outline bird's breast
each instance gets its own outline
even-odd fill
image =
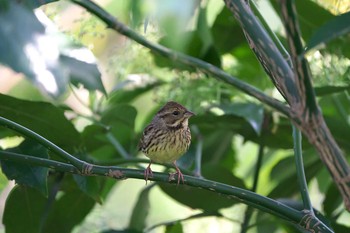
[[[147,149],[145,153],[152,161],[162,163],[168,163],[172,162],[176,160],[184,154],[188,149],[190,145],[191,140],[191,136],[189,128],[181,129],[175,131],[169,130],[168,132],[158,136],[155,140],[155,138],[152,139],[153,141]]]

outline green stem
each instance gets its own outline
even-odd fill
[[[269,25],[265,20],[265,19],[261,14],[255,2],[256,1],[249,1],[249,4],[254,12],[254,13],[258,18],[262,24],[264,28],[277,47],[280,52],[283,56],[284,58],[289,64],[292,68],[292,63],[291,58],[288,52],[280,40],[276,35],[271,29]]]
[[[298,181],[304,207],[304,209],[308,211],[313,215],[314,215],[313,208],[309,197],[307,183],[305,175],[303,162],[302,153],[302,138],[301,133],[294,125],[292,126],[293,130],[294,151],[294,152]]]
[[[171,221],[158,223],[154,225],[153,225],[145,230],[145,232],[150,232],[155,230],[156,228],[166,226],[170,226],[174,225],[179,222],[181,223],[188,220],[200,218],[205,217],[210,217],[214,216],[216,217],[225,218],[223,215],[217,212],[212,212],[214,213],[208,212],[204,212],[198,214],[192,215],[188,217]],[[231,220],[229,219],[229,221],[233,221]],[[237,222],[239,221],[234,221]]]
[[[215,66],[211,64],[190,56],[177,52],[158,44],[153,43],[147,40],[142,36],[135,32],[125,25],[118,21],[111,15],[99,6],[93,2],[89,0],[70,0],[73,2],[81,6],[96,16],[106,24],[110,28],[148,48],[152,51],[157,53],[162,56],[169,58],[171,60],[176,61],[189,66],[192,66],[212,75],[218,79],[236,87],[238,89],[249,95],[254,97],[264,103],[275,109],[285,115],[290,117],[290,109],[286,105],[279,101],[266,95],[265,93],[254,87],[232,76]]]
[[[205,179],[185,175],[184,178],[186,185],[211,191],[225,196],[230,199],[233,199],[281,218],[296,224],[305,224],[304,221],[307,220],[307,224],[314,226],[321,232],[332,232],[321,222],[313,222],[315,218],[310,218],[310,216],[304,213],[294,209],[274,200],[257,194],[253,192],[232,186]],[[143,170],[130,169],[113,166],[102,166],[92,165],[86,169],[89,171],[83,174],[75,167],[73,165],[36,157],[14,153],[6,151],[0,151],[0,160],[7,160],[28,165],[28,164],[46,167],[59,171],[92,176],[103,176],[118,179],[125,179],[129,178],[144,179],[144,174]],[[154,172],[153,176],[150,180],[169,183],[177,183],[177,180],[169,180],[169,174]]]
[[[263,144],[260,144],[258,153],[258,157],[255,168],[254,178],[252,188],[252,192],[256,192],[257,187],[258,183],[261,166],[264,153],[264,148]],[[248,206],[245,213],[243,222],[241,225],[241,233],[244,233],[248,231],[249,225],[250,220],[253,213],[253,209],[249,206]]]
[[[283,218],[292,222],[297,223],[304,217],[302,213],[279,202],[269,198],[262,196],[250,191],[235,187],[209,180],[186,175],[184,175],[185,184],[190,186],[204,189],[227,196],[227,197],[252,206],[253,207]],[[0,151],[0,160],[6,160],[26,164],[29,162],[33,165],[48,167],[60,171],[81,174],[81,173],[77,168],[72,165],[46,159],[5,151]],[[89,172],[83,175],[96,176],[105,176],[117,179],[125,179],[129,178],[144,179],[144,171],[113,166],[101,166],[93,165],[89,168]],[[169,174],[154,172],[153,176],[150,180],[169,183],[177,183],[176,179],[169,181]]]
[[[25,127],[7,119],[2,117],[0,117],[0,124],[21,134],[36,141],[51,151],[55,153],[61,157],[62,158],[70,162],[75,167],[81,171],[83,171],[89,164],[86,162],[78,159],[62,149],[50,141],[38,134]]]
[[[202,177],[201,170],[202,157],[203,139],[201,134],[197,126],[195,125],[193,126],[192,127],[192,131],[196,136],[197,140],[195,156],[195,166],[194,175],[198,177]]]
[[[121,156],[125,159],[130,158],[130,156],[119,142],[114,136],[111,132],[108,132],[107,131],[106,136],[109,141]]]
[[[142,163],[149,164],[150,160],[148,159],[135,158],[129,157],[131,158],[123,159],[125,158],[120,159],[116,159],[105,161],[93,161],[94,164],[102,166],[112,166],[128,164],[135,164]],[[162,165],[163,166],[169,169],[175,168],[174,167],[172,164],[152,162],[152,164]],[[194,173],[180,166],[179,167],[183,174],[192,175]]]

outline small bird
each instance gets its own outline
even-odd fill
[[[156,114],[149,125],[144,130],[138,146],[140,151],[142,151],[146,156],[150,158],[150,163],[143,173],[147,184],[148,177],[153,177],[151,166],[152,162],[163,163],[171,163],[175,166],[177,177],[177,181],[178,185],[181,179],[184,184],[184,177],[180,170],[176,164],[176,160],[182,156],[189,148],[191,141],[191,134],[190,129],[188,126],[188,119],[195,114],[188,110],[180,104],[173,101],[169,101]]]

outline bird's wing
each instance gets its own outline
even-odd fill
[[[141,151],[142,151],[143,148],[147,145],[148,145],[150,138],[151,133],[154,129],[154,128],[153,124],[149,124],[144,130],[141,138],[138,144],[138,150]]]

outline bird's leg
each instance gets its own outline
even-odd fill
[[[176,172],[175,174],[177,174],[177,184],[178,186],[180,182],[180,178],[182,182],[184,185],[184,177],[182,173],[176,164],[176,161],[174,161],[173,164],[175,166]]]
[[[144,172],[144,176],[146,183],[147,186],[147,182],[149,177],[153,177],[153,173],[151,169],[152,160],[147,167]]]

